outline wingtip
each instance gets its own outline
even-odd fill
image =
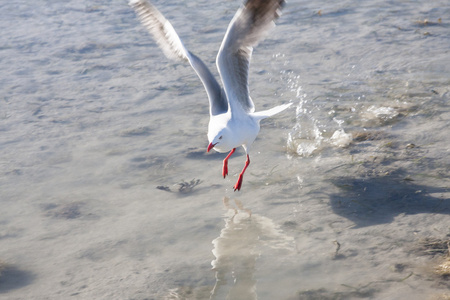
[[[273,21],[277,19],[281,16],[282,12],[281,12],[286,2],[285,0],[248,0],[244,2],[244,7],[259,14],[264,14],[270,12],[274,13],[272,22]]]
[[[143,1],[139,0],[130,0],[128,3],[128,5],[133,6],[135,6],[139,3]]]

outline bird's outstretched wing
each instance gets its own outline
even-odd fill
[[[203,84],[207,92],[210,104],[210,114],[215,115],[227,112],[228,108],[228,103],[225,95],[222,89],[210,71],[203,62],[203,61],[186,49],[178,35],[171,24],[152,4],[145,0],[132,0],[128,3],[136,12],[141,22],[153,36],[165,55],[170,59],[188,61],[196,72]]]
[[[269,29],[275,26],[274,22],[281,14],[281,9],[285,2],[284,0],[248,0],[243,7],[239,9],[229,25],[217,57],[216,63],[232,110],[239,109],[243,109],[246,113],[250,113],[254,112],[254,105],[249,95],[248,80],[248,70],[253,49],[265,36]]]
[[[269,29],[275,26],[274,22],[280,15],[284,0],[248,0],[243,7],[238,10],[232,19],[224,38],[218,54],[216,62],[232,111],[235,109],[242,109],[247,113],[254,113],[255,107],[249,95],[248,82],[248,70],[253,49],[261,40],[263,40]],[[238,103],[234,103],[236,99]]]

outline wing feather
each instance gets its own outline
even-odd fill
[[[248,71],[253,49],[266,35],[271,28],[275,26],[274,22],[281,14],[281,9],[285,2],[284,0],[248,0],[237,12],[229,25],[217,57],[216,63],[232,110],[241,109],[248,113],[254,112],[254,105],[249,95],[248,80]],[[236,103],[240,104],[238,107]]]
[[[169,21],[160,13],[158,9],[146,0],[132,0],[128,3],[136,12],[141,22],[152,35],[163,52],[169,59],[181,61],[188,61],[196,72],[203,84],[207,92],[210,104],[210,114],[215,115],[227,112],[228,108],[228,104],[224,92],[210,71],[206,66],[202,60],[187,50],[178,35]]]

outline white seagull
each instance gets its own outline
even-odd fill
[[[186,49],[181,40],[170,23],[152,4],[145,0],[131,0],[129,4],[136,12],[142,23],[153,36],[165,55],[170,59],[188,61],[199,77],[205,88],[209,99],[210,109],[210,119],[208,129],[208,145],[207,152],[213,149],[219,152],[230,152],[223,161],[222,176],[226,177],[228,173],[228,160],[239,146],[243,147],[247,156],[245,164],[234,187],[234,191],[241,189],[244,174],[250,162],[249,155],[250,147],[256,138],[260,128],[260,120],[272,116],[288,108],[292,103],[280,105],[268,110],[256,112],[253,102],[249,95],[248,78],[248,69],[253,49],[264,37],[270,28],[275,26],[274,22],[280,15],[284,0],[247,0],[243,7],[238,10],[229,25],[216,59],[216,63],[224,88],[221,87],[203,61]]]

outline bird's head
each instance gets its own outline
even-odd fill
[[[211,149],[215,148],[216,151],[223,152],[228,151],[229,145],[228,136],[229,136],[227,128],[222,129],[215,132],[208,132],[208,137],[209,143],[207,150],[208,153]]]

